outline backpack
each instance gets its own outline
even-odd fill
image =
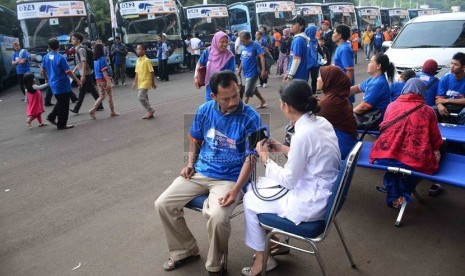
[[[94,70],[94,64],[93,55],[93,51],[89,48],[86,46],[80,46],[76,54],[78,58],[77,57],[78,62],[81,62],[79,55],[79,51],[81,47],[85,49],[86,51],[86,62],[89,66],[91,70]]]
[[[275,61],[272,55],[269,50],[265,47],[260,46],[262,49],[264,53],[265,63],[265,68],[268,73],[271,67],[274,63]],[[260,59],[257,54],[257,65],[260,69],[261,68],[261,64]],[[254,44],[255,46],[256,47],[256,44]],[[257,51],[256,49],[254,50]]]

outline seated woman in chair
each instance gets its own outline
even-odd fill
[[[317,90],[323,90],[324,96],[319,103],[321,109],[316,115],[326,118],[333,126],[337,136],[341,153],[341,158],[345,159],[353,147],[357,142],[357,135],[356,124],[349,98],[350,88],[351,82],[348,76],[337,66],[329,65],[320,68],[320,77],[317,78]]]
[[[380,136],[375,142],[370,153],[370,162],[372,163],[404,168],[421,172],[423,173],[432,174],[438,171],[440,155],[439,150],[442,144],[442,139],[434,110],[425,103],[426,87],[422,80],[417,78],[413,78],[407,81],[399,97],[389,105],[385,113],[384,119],[380,125]],[[402,177],[390,172],[386,172],[384,178],[384,183],[387,194],[387,205],[394,208],[400,208],[402,204],[405,200],[410,201],[410,194],[414,191],[417,181],[413,176]]]
[[[272,193],[273,187],[280,186],[289,190],[285,195],[273,201],[263,201],[252,191],[247,192],[243,199],[246,224],[246,244],[257,252],[253,266],[242,269],[242,275],[256,275],[260,274],[263,262],[267,262],[267,271],[277,267],[276,261],[271,257],[263,261],[263,252],[265,248],[266,231],[260,227],[257,214],[264,213],[274,213],[291,221],[296,224],[324,219],[326,209],[331,190],[337,178],[341,163],[341,156],[336,135],[332,126],[325,118],[314,115],[320,110],[317,101],[312,95],[311,89],[307,82],[300,80],[293,80],[286,84],[280,89],[281,103],[281,109],[286,118],[294,123],[295,131],[290,148],[273,139],[269,141],[262,140],[257,145],[257,151],[266,167],[265,177],[260,179],[257,184],[257,190]],[[277,164],[269,158],[269,152],[282,153],[288,156],[288,162],[282,167]],[[273,188],[279,191],[282,188]]]
[[[371,77],[359,84],[355,85],[350,88],[350,95],[363,92],[364,96],[362,102],[353,109],[354,115],[356,116],[358,128],[361,128],[360,122],[364,121],[363,117],[365,114],[365,118],[369,113],[381,112],[381,116],[378,116],[379,120],[375,121],[372,125],[368,126],[369,129],[378,129],[378,125],[381,121],[386,108],[390,101],[390,89],[388,81],[386,78],[385,73],[387,73],[388,79],[392,82],[394,77],[395,69],[394,65],[389,60],[388,56],[379,52],[371,58],[367,68],[367,72]]]

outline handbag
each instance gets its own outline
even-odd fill
[[[383,116],[381,110],[376,110],[374,111],[370,111],[366,113],[361,115],[354,113],[356,121],[357,127],[358,129],[371,130],[375,130],[379,128],[379,124],[382,120]]]
[[[196,70],[196,75],[198,80],[198,84],[200,87],[205,86],[206,70],[206,66],[203,66],[199,65]]]

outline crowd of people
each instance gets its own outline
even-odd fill
[[[255,34],[245,31],[233,32],[232,38],[222,31],[216,32],[209,47],[201,53],[202,42],[195,36],[188,36],[185,42],[190,56],[188,68],[194,72],[194,84],[197,89],[205,85],[205,102],[199,106],[192,123],[188,161],[178,177],[155,201],[155,206],[165,233],[170,257],[162,264],[165,270],[170,271],[199,258],[199,248],[183,217],[183,207],[197,195],[209,194],[202,211],[208,219],[207,226],[210,244],[205,266],[208,275],[223,275],[222,256],[226,252],[231,231],[230,216],[240,199],[244,196],[246,230],[245,243],[256,252],[253,264],[242,269],[242,275],[259,275],[264,261],[268,271],[278,266],[272,254],[267,260],[263,259],[265,232],[259,225],[257,215],[261,213],[275,213],[297,224],[323,219],[329,196],[340,169],[341,160],[345,159],[357,141],[357,129],[364,118],[378,114],[371,126],[381,132],[370,154],[371,162],[410,168],[427,173],[434,173],[439,169],[442,141],[437,121],[455,119],[457,123],[465,125],[465,53],[458,53],[451,57],[451,72],[440,79],[435,78],[437,63],[433,60],[426,60],[420,74],[406,70],[394,83],[395,67],[379,47],[375,45],[375,54],[370,56],[372,44],[380,36],[389,36],[378,28],[372,33],[369,26],[360,38],[357,32],[342,24],[331,30],[327,21],[323,21],[321,29],[307,25],[303,16],[296,16],[289,21],[290,27],[281,31],[275,28],[270,34],[264,26]],[[41,117],[44,110],[40,91],[49,86],[57,101],[47,120],[59,129],[74,128],[67,123],[70,101],[78,101],[71,112],[79,112],[85,93],[90,92],[96,100],[88,115],[93,119],[103,100],[108,96],[111,117],[119,116],[113,105],[112,86],[120,82],[125,85],[124,67],[127,50],[118,37],[109,51],[98,41],[91,52],[83,46],[83,36],[76,32],[71,39],[76,55],[76,69],[72,71],[66,60],[58,51],[60,47],[58,40],[53,38],[49,42],[49,52],[42,60],[42,72],[47,84],[40,86],[34,85],[34,75],[28,72],[27,52],[15,44],[16,53],[12,62],[18,70],[21,92],[27,96],[27,126],[36,118],[41,126],[46,126]],[[260,140],[255,147],[250,147],[250,134],[260,131],[261,123],[257,109],[267,108],[267,102],[257,88],[266,87],[270,68],[269,57],[277,64],[277,74],[282,76],[283,84],[279,91],[281,112],[294,129],[290,145],[284,145],[272,138]],[[155,111],[149,102],[148,91],[156,88],[154,68],[146,55],[146,45],[140,43],[135,51],[138,57],[133,88],[138,88],[138,99],[147,113],[142,119],[152,119]],[[418,180],[411,177],[402,178],[387,172],[384,181],[387,192],[387,206],[398,209],[409,198]],[[261,188],[272,189],[277,187],[289,190],[285,195],[273,201],[264,201],[253,191],[244,192],[255,164],[259,160],[266,166],[265,177],[255,184]],[[360,39],[369,62],[366,72],[370,77],[357,84],[354,67]],[[168,82],[167,67],[168,50],[163,34],[158,36],[159,79]],[[275,163],[269,155],[278,153],[286,154],[287,160],[284,166]],[[361,104],[353,106],[355,93],[364,93]],[[72,92],[70,79],[79,86],[79,98]],[[255,95],[261,102],[254,108],[248,104]],[[108,53],[112,56],[114,77],[108,62]],[[318,90],[323,94],[315,97]]]

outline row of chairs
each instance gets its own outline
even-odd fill
[[[328,233],[329,228],[332,222],[336,229],[351,265],[354,269],[356,266],[345,241],[342,231],[337,222],[336,216],[344,204],[361,151],[362,147],[362,142],[358,142],[354,147],[342,165],[336,183],[333,187],[332,193],[329,199],[328,206],[324,220],[309,222],[304,222],[297,225],[290,221],[275,214],[269,214],[265,213],[258,216],[261,226],[268,231],[264,259],[267,259],[271,243],[276,243],[289,248],[316,256],[319,265],[323,275],[327,275],[323,261],[316,245],[324,240]],[[302,241],[309,245],[308,249],[301,248],[287,243],[276,241],[270,237],[276,234],[281,235],[285,237]],[[202,212],[203,204],[209,195],[202,195],[195,198],[185,206],[195,211]],[[224,253],[223,260],[223,268],[227,270],[227,252]],[[262,276],[266,275],[266,262],[264,262],[262,270]],[[254,172],[251,181],[256,181],[256,174],[254,169]],[[239,215],[241,211],[233,213],[232,217]]]

